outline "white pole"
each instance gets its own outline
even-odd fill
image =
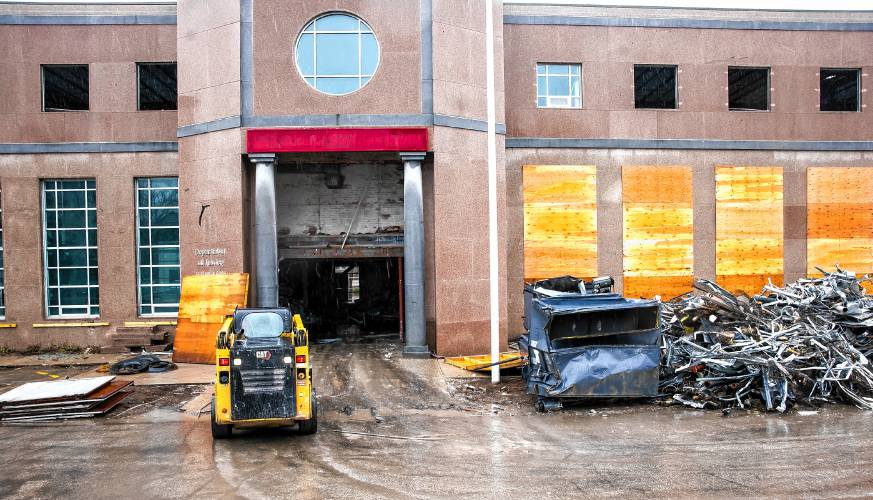
[[[489,240],[490,320],[490,341],[492,383],[499,383],[500,377],[499,352],[499,292],[498,251],[497,200],[496,130],[494,39],[493,0],[486,0],[486,84],[487,106],[487,150],[488,172]]]

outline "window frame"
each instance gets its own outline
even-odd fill
[[[818,72],[819,76],[818,87],[819,85],[819,96],[818,111],[826,113],[858,113],[862,112],[862,68],[854,67],[820,67]],[[824,71],[853,71],[856,75],[856,109],[852,110],[826,110],[822,109],[823,90],[821,85]]]
[[[44,312],[46,319],[52,320],[75,319],[99,319],[102,310],[99,299],[96,304],[92,304],[90,289],[95,287],[100,293],[99,250],[99,233],[97,215],[97,195],[96,178],[40,178],[42,241]],[[85,227],[76,229],[86,231],[86,244],[84,248],[86,256],[85,266],[67,266],[74,268],[82,268],[86,269],[87,285],[61,285],[59,275],[57,284],[53,286],[49,275],[50,269],[61,270],[59,255],[55,267],[49,267],[48,223],[47,219],[46,192],[46,182],[85,182],[85,203],[83,208],[68,208],[59,210],[83,210],[85,214]],[[80,288],[87,288],[87,303],[83,307],[87,309],[87,313],[73,313],[65,314],[61,312],[60,289],[65,287]],[[87,234],[92,228],[88,227],[87,212],[93,208],[88,206],[87,197],[88,190],[93,190],[95,194],[93,211],[95,215],[94,233],[96,240],[91,247]],[[58,292],[58,314],[51,314],[50,293],[50,288],[56,288]],[[97,257],[97,264],[91,267],[88,253],[93,249]],[[58,200],[56,194],[54,211],[56,219],[54,230],[59,231],[57,222]],[[96,271],[96,285],[91,284],[90,272],[92,268]],[[56,193],[62,191],[77,191],[78,189],[59,189],[56,184],[52,191]],[[90,313],[93,306],[97,308],[97,314]],[[52,247],[56,251],[63,247],[57,246]],[[89,188],[89,183],[93,183],[93,188]]]
[[[538,109],[583,109],[584,104],[583,97],[583,63],[553,62],[536,62],[535,69],[536,107]],[[565,75],[568,80],[570,93],[565,96],[553,96],[548,93],[549,78],[554,77],[564,77]],[[549,73],[549,66],[567,66],[568,70],[567,75],[557,74],[553,75]],[[566,98],[569,105],[550,105],[549,103],[551,98]],[[572,96],[573,87],[572,83],[575,76],[579,77],[579,96]],[[539,80],[540,76],[546,77],[546,86],[544,95],[540,93]],[[573,66],[579,68],[578,75],[574,75],[572,71]],[[546,105],[542,106],[539,103],[540,98],[546,98]],[[579,106],[573,106],[573,99],[579,99]],[[541,75],[540,70],[541,66],[545,67],[545,72]]]
[[[174,245],[153,245],[151,239],[151,229],[156,227],[163,229],[175,229],[180,233],[181,220],[177,226],[152,226],[151,221],[151,209],[156,208],[162,209],[173,208],[177,209],[177,216],[180,215],[180,202],[178,198],[180,191],[177,176],[146,176],[134,178],[134,198],[136,245],[136,263],[137,317],[148,318],[157,318],[178,317],[178,307],[176,312],[154,312],[155,307],[167,307],[167,304],[157,304],[152,300],[147,306],[153,311],[149,313],[143,313],[144,304],[141,290],[145,286],[151,289],[155,287],[153,280],[153,273],[149,278],[149,284],[142,284],[142,268],[146,267],[151,271],[154,267],[179,268],[179,282],[178,286],[181,293],[181,240],[176,246],[178,253],[179,263],[175,265],[153,265],[151,249],[156,248],[170,248]],[[177,206],[173,207],[151,207],[151,193],[153,189],[160,190],[169,188],[152,188],[151,182],[157,179],[176,179]],[[145,246],[149,249],[149,264],[142,264],[141,253],[143,246],[141,240],[141,232],[144,228],[149,230],[149,245]],[[141,207],[139,201],[139,193],[142,189],[149,193],[149,206]],[[149,210],[149,226],[141,226],[140,210]],[[145,188],[140,188],[138,182],[142,180],[147,180],[149,185]],[[159,286],[173,286],[165,284],[159,284]]]
[[[152,62],[136,62],[136,111],[178,111],[178,63],[175,61],[156,61]],[[154,109],[142,109],[141,96],[141,66],[157,66],[159,65],[173,65],[176,69],[176,104],[174,108]]]
[[[294,60],[294,65],[298,75],[308,88],[326,96],[337,97],[346,96],[359,92],[370,84],[379,72],[382,61],[382,53],[381,44],[371,24],[358,15],[347,11],[335,10],[322,13],[308,20],[298,34],[293,46]],[[318,76],[317,65],[317,56],[318,52],[317,43],[319,33],[326,34],[358,34],[357,74]],[[345,15],[355,19],[359,22],[357,31],[341,30],[332,30],[318,31],[315,24],[318,20],[332,15]],[[373,74],[367,75],[362,73],[362,34],[371,34],[376,44],[376,53],[377,59]],[[319,78],[325,79],[346,78],[357,78],[359,86],[351,92],[339,93],[333,93],[322,90],[317,87]],[[300,67],[299,58],[299,45],[303,35],[313,35],[313,46],[312,75],[305,75]],[[363,31],[362,24],[369,28],[369,31]],[[365,77],[367,82],[361,83]]]
[[[91,95],[90,90],[91,83],[90,72],[90,64],[86,63],[81,63],[79,64],[40,64],[40,79],[41,101],[41,112],[46,113],[73,112],[86,112],[90,111],[91,104],[90,99]],[[87,108],[83,110],[67,109],[46,109],[45,76],[45,67],[86,67],[88,81],[87,90]]]
[[[679,80],[678,64],[646,64],[633,64],[633,78],[634,82],[633,86],[634,90],[634,109],[644,110],[667,111],[679,109]],[[638,107],[636,104],[637,87],[636,86],[636,67],[657,68],[673,68],[674,72],[674,82],[673,89],[674,107]]]
[[[727,76],[728,82],[727,88],[728,90],[728,111],[745,112],[770,112],[772,107],[772,97],[771,93],[772,83],[772,68],[764,66],[728,66]],[[730,105],[730,73],[731,69],[750,70],[766,70],[766,93],[767,97],[765,107],[765,109],[743,108],[732,108]]]

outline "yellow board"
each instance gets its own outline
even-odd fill
[[[594,277],[597,273],[596,167],[590,166],[524,165],[523,170],[524,227],[524,270],[525,282],[569,274],[579,277]]]
[[[693,219],[692,168],[685,166],[623,166],[622,171],[623,225],[624,294],[629,297],[652,297],[659,294],[662,298],[670,298],[691,291],[693,279]]]
[[[470,356],[449,357],[445,358],[445,362],[450,365],[470,371],[490,371],[493,365],[490,355],[474,355]],[[504,352],[499,354],[499,363],[502,369],[516,368],[524,365],[527,361],[525,355],[519,352]]]
[[[248,286],[248,274],[244,273],[185,276],[182,281],[178,320],[175,335],[173,361],[180,362],[211,364],[215,362],[216,336],[227,315],[232,313],[236,307],[245,307],[247,302]]]
[[[843,269],[860,274],[873,273],[873,191],[873,178],[868,167],[809,167],[807,171],[807,273],[812,276],[821,274],[816,267],[831,271],[837,264]]]
[[[716,170],[716,271],[718,284],[733,292],[752,294],[760,292],[762,286],[770,279],[776,284],[782,284],[783,277],[783,172],[781,167],[729,166],[718,166]]]

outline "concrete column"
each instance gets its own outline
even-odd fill
[[[275,153],[259,153],[247,155],[255,168],[255,282],[257,291],[256,302],[257,307],[278,307],[278,254],[276,210],[275,175],[277,160]]]
[[[429,357],[429,351],[426,341],[426,334],[424,268],[424,235],[423,212],[422,177],[421,165],[426,153],[416,152],[414,153],[399,153],[404,165],[404,314],[405,339],[404,355],[411,357]]]

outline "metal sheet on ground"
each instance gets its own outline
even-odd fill
[[[85,398],[68,399],[57,401],[38,403],[21,403],[3,404],[0,414],[8,410],[17,410],[39,408],[48,408],[81,404],[85,404],[92,405],[103,401],[133,383],[133,381],[127,380],[113,380],[108,384],[101,388],[89,394]]]
[[[0,403],[31,401],[35,402],[62,398],[79,397],[84,396],[110,383],[116,377],[112,376],[99,377],[28,383],[0,395]]]
[[[193,275],[183,277],[179,309],[179,317],[175,334],[173,362],[212,364],[215,360],[215,346],[216,336],[226,315],[231,314],[236,307],[245,307],[247,303],[249,276],[246,272],[214,275]]]

